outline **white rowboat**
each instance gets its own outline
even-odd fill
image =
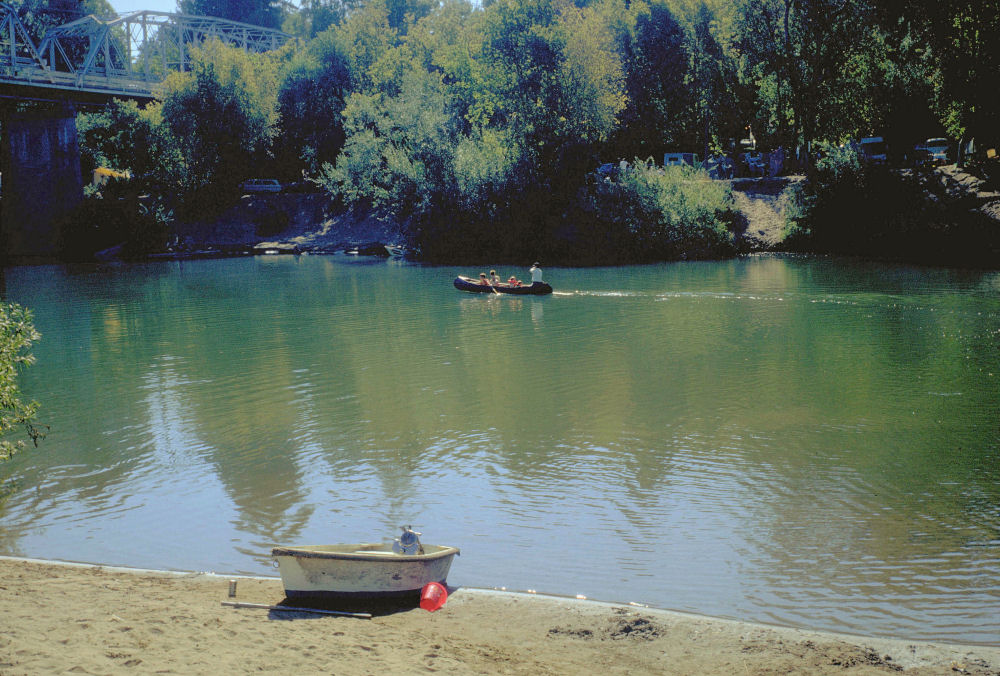
[[[439,545],[417,545],[416,550],[401,551],[397,541],[395,549],[393,544],[356,544],[310,545],[272,548],[272,556],[277,563],[287,598],[342,598],[403,597],[417,594],[429,582],[445,583],[454,556],[460,553],[458,548]]]

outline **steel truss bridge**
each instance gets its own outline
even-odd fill
[[[162,82],[170,72],[190,70],[189,48],[213,39],[251,52],[264,52],[277,49],[293,37],[285,33],[248,24],[209,17],[138,10],[107,21],[92,15],[49,29],[36,47],[13,7],[0,1],[0,98],[26,100],[65,101],[79,103],[103,103],[114,97],[141,99],[162,98]]]

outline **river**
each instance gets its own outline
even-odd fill
[[[22,486],[0,510],[0,554],[140,567],[276,575],[268,555],[273,544],[383,541],[409,523],[429,542],[459,546],[450,583],[631,602],[736,619],[884,636],[1000,645],[1000,274],[809,258],[763,256],[727,261],[544,271],[556,294],[541,298],[465,294],[451,287],[453,276],[481,270],[331,256],[276,256],[76,268],[53,266],[7,268],[3,297],[31,308],[42,337],[22,381],[51,431],[39,449],[21,454],[3,468]],[[528,271],[501,266],[501,277]]]

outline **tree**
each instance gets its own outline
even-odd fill
[[[427,71],[440,74],[449,92],[450,98],[449,102],[454,120],[462,125],[464,133],[468,133],[470,129],[467,118],[469,108],[474,103],[473,84],[473,74],[476,69],[475,56],[480,50],[482,38],[479,26],[483,13],[467,0],[444,0],[439,8],[410,28],[406,37],[407,56],[413,67],[421,67]]]
[[[737,112],[734,82],[735,69],[725,54],[715,32],[717,24],[716,17],[704,1],[699,7],[691,35],[692,79],[696,89],[696,115],[701,127],[703,158],[709,157],[713,148],[721,146],[725,138],[737,138],[743,123]]]
[[[93,14],[104,19],[114,18],[117,14],[108,0],[9,0],[5,3],[14,8],[36,46],[49,28],[71,22],[88,15]]]
[[[865,88],[863,95],[856,96],[850,115],[843,119],[843,135],[857,137],[875,134],[884,136],[890,149],[901,155],[916,144],[934,136],[941,136],[944,130],[935,111],[936,85],[940,77],[928,46],[917,38],[908,22],[891,21],[883,24],[880,19],[871,29],[865,41],[851,56],[846,65],[850,78]]]
[[[277,117],[277,56],[266,54],[251,54],[215,41],[192,51],[192,73],[175,73],[167,81],[168,92],[162,106],[162,119],[170,135],[170,146],[179,153],[177,189],[200,205],[198,194],[205,193],[209,203],[218,204],[210,193],[234,194],[239,183],[266,161]]]
[[[619,41],[624,69],[628,103],[621,116],[621,125],[612,148],[616,155],[623,158],[645,157],[662,152],[665,147],[692,145],[698,137],[695,131],[697,117],[693,116],[695,96],[694,88],[689,86],[690,60],[688,41],[684,29],[666,4],[659,2],[647,6],[641,4],[631,11],[634,17],[632,24],[626,25]]]
[[[591,181],[584,189],[583,212],[578,220],[583,226],[581,244],[594,262],[606,263],[611,259],[626,262],[703,258],[715,258],[733,253],[733,237],[728,227],[735,219],[730,188],[725,182],[705,180],[704,172],[685,166],[655,167],[637,159],[614,181]],[[587,227],[595,217],[599,227]]]
[[[16,304],[0,303],[0,462],[6,461],[25,445],[23,440],[12,441],[6,437],[18,428],[22,428],[30,440],[37,446],[39,439],[45,435],[33,422],[39,405],[35,402],[25,402],[18,383],[19,371],[34,362],[34,358],[28,351],[41,336],[33,326],[31,312]]]
[[[1000,32],[1000,0],[987,0],[926,2],[919,0],[905,0],[899,3],[886,3],[880,15],[887,29],[905,33],[927,47],[926,58],[932,70],[937,112],[952,138],[971,137],[992,142],[1000,140],[1000,107],[996,106],[997,90],[1000,85],[1000,52],[997,48],[996,37]]]
[[[411,25],[415,25],[418,21],[432,12],[440,4],[435,0],[382,0],[385,4],[390,26],[401,34],[405,34]]]
[[[169,153],[169,142],[164,136],[165,129],[161,126],[160,109],[158,105],[151,105],[142,110],[136,102],[115,99],[100,111],[92,113],[80,113],[77,118],[77,128],[80,141],[81,155],[92,160],[94,166],[104,166],[130,174],[132,182],[139,189],[146,189],[166,175],[168,169],[165,165],[181,159]]]
[[[560,116],[566,118],[564,134],[590,144],[596,144],[605,142],[618,124],[618,116],[626,106],[622,63],[615,48],[613,34],[601,15],[590,9],[567,8],[561,13],[560,22],[566,37],[562,46],[562,57],[558,78],[563,109]]]
[[[331,187],[348,202],[374,208],[377,213],[391,215],[401,220],[412,218],[421,220],[431,213],[441,200],[453,201],[455,192],[452,153],[456,140],[447,110],[445,91],[439,75],[412,69],[406,74],[399,97],[380,94],[352,94],[344,113],[348,140],[333,169],[328,164],[323,172]]]
[[[314,175],[324,162],[333,163],[345,140],[344,124],[342,117],[346,99],[351,89],[351,75],[347,58],[342,54],[333,32],[327,32],[311,42],[305,52],[294,59],[283,79],[278,94],[279,133],[275,141],[275,153],[287,176],[294,176],[303,169]]]
[[[396,5],[378,0],[355,12],[333,34],[338,53],[351,67],[351,94],[344,109],[346,140],[337,161],[323,165],[322,180],[327,189],[351,205],[366,207],[407,222],[428,255],[452,255],[461,250],[488,250],[509,258],[552,245],[550,236],[559,226],[591,166],[595,147],[607,141],[625,104],[621,62],[605,15],[591,8],[582,9],[565,0],[503,0],[478,12],[465,0],[448,0],[413,23],[419,12],[406,11],[404,23],[393,17]]]
[[[866,0],[741,0],[737,10],[736,31],[736,49],[746,61],[747,75],[759,85],[759,105],[769,111],[768,135],[773,145],[795,146],[802,141],[840,137],[867,95],[868,80],[860,73],[852,73],[849,64],[866,41],[872,28],[871,9]]]
[[[593,8],[579,9],[571,3],[560,0],[504,0],[485,9],[482,46],[474,76],[473,95],[475,102],[468,114],[474,125],[509,130],[512,137],[521,139],[524,167],[545,167],[545,178],[557,178],[571,174],[576,181],[582,178],[581,170],[589,162],[590,146],[605,141],[614,129],[625,103],[621,62],[614,45],[612,33]],[[535,170],[529,170],[524,179],[533,185],[537,183]]]
[[[368,92],[377,90],[375,67],[383,55],[399,43],[399,32],[390,26],[388,12],[384,0],[377,0],[363,6],[359,11],[351,13],[346,22],[333,30],[338,50],[344,56],[349,67],[351,79],[351,90],[358,92]]]
[[[213,17],[231,20],[269,28],[280,29],[284,16],[283,3],[272,0],[178,0],[178,12],[188,14]]]
[[[296,11],[288,14],[282,26],[284,31],[305,39],[310,40],[332,27],[340,25],[344,22],[349,14],[361,6],[361,0],[304,0]]]

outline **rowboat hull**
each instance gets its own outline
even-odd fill
[[[535,282],[529,285],[515,286],[509,286],[504,284],[492,285],[484,285],[480,284],[474,279],[463,276],[458,276],[454,281],[454,286],[459,290],[477,293],[495,293],[517,295],[545,295],[550,294],[554,291],[551,286],[544,282]]]
[[[313,545],[272,548],[272,556],[277,563],[286,594],[289,599],[399,598],[419,595],[421,588],[429,582],[445,583],[453,559],[459,552],[458,548],[435,545],[423,545],[423,554],[404,555],[393,552],[391,544],[341,544],[337,545]]]

